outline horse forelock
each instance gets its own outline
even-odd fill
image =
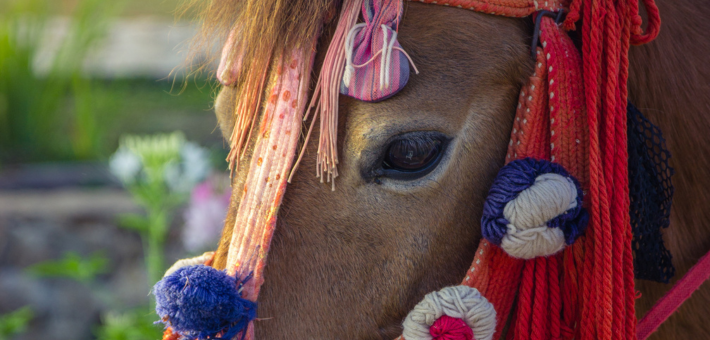
[[[215,51],[222,50],[222,63],[239,66],[234,67],[234,79],[228,83],[234,87],[238,94],[235,98],[231,121],[232,125],[224,128],[232,131],[231,146],[237,156],[230,154],[230,167],[238,166],[240,156],[248,145],[254,128],[262,113],[262,95],[276,77],[273,76],[278,70],[278,64],[291,57],[293,50],[303,50],[307,60],[310,55],[313,39],[318,36],[323,28],[336,15],[337,0],[215,0],[209,1],[187,0],[179,15],[197,14],[202,27],[190,46],[190,59],[204,51],[208,51],[208,57],[196,65],[196,72],[208,69],[218,57]],[[240,115],[249,116],[245,123],[240,123],[235,118]]]

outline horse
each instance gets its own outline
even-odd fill
[[[337,189],[333,191],[312,174],[317,146],[312,143],[305,145],[305,156],[283,199],[265,273],[267,279],[260,294],[256,336],[265,339],[393,339],[402,333],[401,322],[426,293],[460,282],[473,257],[481,234],[480,223],[483,203],[493,179],[503,165],[520,89],[533,70],[534,62],[530,55],[532,24],[529,19],[516,19],[408,2],[398,38],[419,70],[400,93],[380,103],[366,103],[341,96],[338,140],[340,159]],[[710,65],[703,61],[710,46],[705,34],[710,28],[710,9],[699,0],[657,1],[664,22],[659,37],[649,45],[630,49],[629,100],[664,132],[676,172],[673,180],[676,190],[670,228],[665,231],[665,243],[672,253],[678,279],[710,248],[710,210],[704,207],[710,200],[710,145],[702,141],[710,126],[710,97]],[[654,334],[653,339],[710,338],[710,324],[703,321],[710,312],[710,285],[706,283]],[[424,174],[403,178],[390,175],[383,169],[394,143],[415,143],[438,155],[438,163]],[[246,175],[243,171],[234,174],[231,204],[213,266],[223,270]],[[215,100],[215,109],[222,132],[227,139],[234,124],[233,112],[238,91],[232,86],[224,86]],[[635,304],[639,318],[673,285],[637,280],[636,289],[642,294]],[[323,62],[325,48],[316,57],[316,65]],[[248,162],[252,154],[248,147],[243,159]]]

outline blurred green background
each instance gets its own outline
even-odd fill
[[[212,108],[216,84],[211,74],[191,74],[187,62],[188,46],[197,29],[189,14],[175,20],[175,13],[183,0],[0,0],[0,340],[52,339],[61,340],[104,339],[159,339],[163,326],[152,324],[158,318],[152,311],[150,289],[158,274],[176,260],[210,249],[220,230],[228,196],[228,179],[224,172],[226,151]],[[125,135],[157,135],[143,140],[147,143],[167,138],[180,141],[173,152],[180,155],[186,145],[196,156],[207,155],[211,171],[181,193],[165,184],[140,177],[128,182],[113,175],[114,154],[121,144],[126,156]],[[160,165],[159,173],[177,169],[184,172],[185,155]],[[193,63],[203,63],[209,51],[195,51]],[[147,205],[141,196],[159,197]]]
[[[0,7],[0,166],[24,163],[105,159],[116,148],[118,136],[123,133],[146,133],[179,129],[189,127],[185,132],[188,138],[211,144],[220,143],[219,136],[211,133],[217,124],[208,112],[213,93],[210,78],[185,78],[185,65],[177,63],[186,56],[187,42],[193,27],[188,21],[174,22],[173,14],[181,2],[177,0],[123,0],[115,1],[93,0],[2,0]],[[150,60],[139,60],[141,55]],[[168,74],[174,67],[174,74]]]

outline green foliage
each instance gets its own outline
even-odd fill
[[[155,340],[162,338],[162,326],[153,324],[157,318],[156,314],[151,308],[145,307],[141,307],[121,313],[115,311],[106,313],[102,318],[102,325],[95,330],[97,340]]]
[[[14,336],[24,332],[26,330],[27,326],[34,316],[32,309],[28,305],[13,312],[4,315],[0,315],[0,340],[9,340]]]
[[[67,252],[62,259],[53,261],[47,261],[36,264],[28,268],[28,272],[39,277],[56,277],[72,279],[87,284],[93,281],[99,275],[107,272],[109,260],[103,254],[97,253],[93,254],[90,258],[86,259],[82,258],[79,254],[72,252]]]
[[[183,134],[178,131],[171,134],[160,134],[144,136],[124,136],[109,165],[111,170],[123,183],[137,204],[145,209],[145,215],[127,214],[120,218],[119,225],[140,235],[144,245],[145,263],[150,285],[156,282],[162,277],[165,270],[164,259],[164,245],[172,217],[178,206],[184,203],[193,187],[207,176],[211,169],[208,151],[191,142],[187,142]],[[122,312],[110,311],[102,317],[102,324],[95,329],[96,337],[101,340],[152,340],[159,339],[162,333],[161,327],[153,324],[157,317],[152,308],[142,307]],[[90,285],[97,276],[108,271],[108,261],[102,254],[95,254],[88,258],[70,252],[65,254],[62,259],[39,263],[28,268],[28,272],[39,277],[59,277],[72,279]]]
[[[192,188],[207,176],[211,168],[208,152],[195,144],[186,141],[184,136],[180,131],[169,134],[159,134],[144,136],[127,135],[122,137],[119,147],[110,160],[109,167],[113,174],[120,179],[137,204],[144,208],[146,212],[145,216],[133,214],[123,215],[118,222],[120,226],[139,233],[144,243],[145,259],[150,284],[157,282],[162,276],[165,269],[163,251],[169,225],[175,210],[179,205],[183,204]]]
[[[88,51],[104,36],[109,20],[118,10],[117,1],[91,0],[79,0],[70,19],[69,30],[60,43],[57,51],[49,62],[47,74],[38,75],[35,66],[40,52],[50,41],[46,34],[52,19],[48,12],[55,0],[7,0],[0,12],[0,147],[3,151],[2,159],[23,158],[77,158],[82,159],[91,157],[101,145],[97,141],[103,125],[98,122],[93,82],[82,75],[82,66]],[[67,106],[67,94],[71,100],[72,114],[69,121],[61,120],[59,112]]]
[[[184,115],[185,110],[204,111],[210,106],[212,92],[209,86],[201,90],[194,84],[185,84],[188,91],[179,96],[169,95],[180,90],[173,90],[169,81],[157,82],[153,80],[100,80],[88,78],[82,68],[87,55],[104,37],[111,20],[121,12],[125,4],[130,4],[131,11],[145,9],[151,13],[168,12],[168,8],[175,8],[177,0],[168,0],[159,4],[150,1],[128,0],[78,0],[68,1],[46,0],[0,0],[0,162],[9,163],[41,161],[90,160],[104,159],[113,149],[119,134],[125,131],[156,132],[155,127],[172,129],[194,123],[195,119]],[[66,33],[60,36],[49,34],[56,23],[55,13],[67,16],[70,24]],[[160,115],[166,111],[172,115],[171,119],[161,119]],[[205,128],[209,134],[215,123],[208,123]]]

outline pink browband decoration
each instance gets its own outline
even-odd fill
[[[296,50],[281,62],[277,72],[276,82],[267,100],[264,116],[259,131],[245,186],[239,206],[227,257],[227,273],[241,280],[253,275],[245,284],[242,297],[255,302],[264,281],[263,273],[281,202],[286,188],[287,178],[292,166],[300,134],[303,114],[307,102],[309,77],[314,55],[304,57],[304,52]],[[245,339],[253,339],[253,324],[250,324]]]
[[[409,80],[409,58],[402,48],[397,40],[398,28],[403,12],[403,3],[397,0],[381,1],[366,0],[362,7],[362,15],[365,22],[357,24],[348,32],[345,44],[346,67],[342,79],[340,92],[351,97],[368,102],[375,102],[387,99],[401,90]]]

